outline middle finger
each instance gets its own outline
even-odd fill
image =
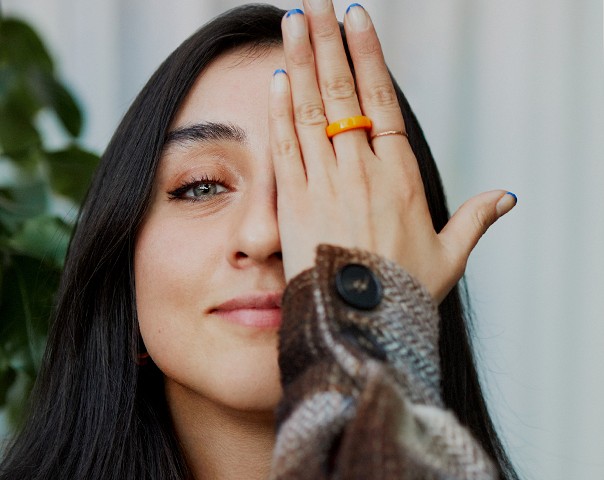
[[[331,123],[347,117],[356,116],[362,114],[355,86],[355,82],[346,55],[339,26],[331,0],[303,0],[306,8],[310,36],[315,57],[317,78],[328,122]],[[345,144],[357,149],[361,143],[367,145],[367,138],[365,130],[353,130],[336,136],[332,139],[337,151],[340,146],[339,141],[346,139]],[[350,142],[354,137],[358,140]]]

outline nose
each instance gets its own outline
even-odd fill
[[[228,250],[229,262],[236,268],[245,268],[256,265],[270,263],[282,263],[282,257],[277,217],[277,206],[276,191],[274,187],[264,189],[260,188],[256,194],[243,199],[239,213],[233,224],[234,230],[230,240],[231,244]]]

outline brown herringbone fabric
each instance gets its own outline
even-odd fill
[[[451,412],[444,410],[440,390],[440,372],[438,352],[438,311],[427,291],[398,265],[379,256],[363,251],[323,245],[318,247],[315,267],[300,274],[289,283],[283,298],[283,324],[281,329],[279,359],[285,396],[277,409],[278,432],[271,474],[273,480],[320,479],[358,480],[363,479],[452,479],[485,480],[497,478],[492,463],[477,443]],[[383,288],[383,299],[375,309],[368,311],[357,310],[343,301],[336,292],[334,280],[339,269],[350,263],[366,265],[379,277]]]

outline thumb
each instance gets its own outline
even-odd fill
[[[493,223],[512,209],[517,204],[517,198],[514,193],[503,190],[496,190],[480,194],[467,200],[454,214],[439,235],[443,243],[447,245],[448,250],[454,254],[458,259],[463,259],[464,263],[482,236]]]

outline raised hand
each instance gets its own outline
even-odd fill
[[[490,191],[471,198],[459,209],[440,233],[436,233],[433,227],[416,158],[406,137],[404,121],[372,22],[363,7],[355,3],[347,9],[344,21],[348,44],[356,74],[354,79],[349,67],[331,0],[304,0],[305,13],[293,9],[284,17],[282,25],[286,71],[276,71],[271,85],[270,104],[270,138],[278,192],[278,219],[286,280],[313,266],[316,246],[323,243],[368,250],[397,262],[426,287],[438,304],[463,275],[469,255],[480,238],[493,223],[516,204],[515,196],[503,190]],[[356,128],[327,137],[326,126],[340,120],[362,115],[372,120],[370,129]]]

